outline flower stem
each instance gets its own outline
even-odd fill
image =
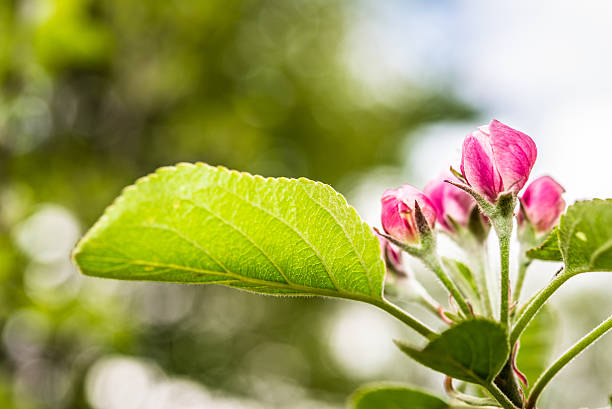
[[[395,277],[394,286],[396,292],[386,290],[392,287],[387,284],[385,286],[385,295],[389,301],[399,306],[404,303],[414,303],[421,306],[431,313],[437,318],[446,323],[441,314],[443,308],[427,291],[414,277],[399,276]]]
[[[442,319],[440,313],[442,306],[437,302],[414,276],[406,271],[400,266],[395,266],[388,262],[387,270],[392,284],[397,293],[390,295],[397,297],[397,301],[417,303],[433,314],[438,318]],[[385,284],[385,295],[387,295],[388,286]]]
[[[519,317],[511,332],[510,339],[510,345],[513,346],[517,341],[524,330],[535,315],[558,288],[570,278],[575,275],[567,272],[562,272],[555,277],[549,284],[548,286],[543,289],[531,299],[527,306]]]
[[[458,304],[461,310],[465,316],[472,316],[472,311],[465,300],[462,294],[443,269],[440,263],[439,257],[436,251],[436,244],[434,236],[427,222],[417,206],[417,219],[421,219],[419,226],[424,226],[421,235],[421,242],[419,247],[401,242],[390,236],[382,234],[376,230],[377,233],[399,247],[404,251],[413,256],[420,259],[426,267],[433,271],[447,289]]]
[[[440,312],[443,308],[434,298],[427,293],[425,293],[419,298],[418,303],[419,304],[429,311],[435,315],[440,318]]]
[[[435,331],[410,314],[391,303],[384,300],[375,302],[370,299],[370,303],[387,312],[404,323],[427,339],[431,340],[437,337],[438,335]]]
[[[504,409],[518,409],[501,390],[493,383],[483,384],[483,385],[488,391],[498,402]]]
[[[472,313],[464,297],[456,286],[451,280],[448,275],[443,269],[437,255],[433,252],[432,252],[422,257],[423,263],[432,271],[433,271],[450,293],[457,303],[460,309],[465,316],[471,316]]]
[[[510,219],[509,228],[508,228],[498,232],[500,253],[501,275],[500,309],[500,323],[506,327],[509,327],[509,300],[510,296],[509,289],[509,262],[510,240],[512,229],[512,222]]]
[[[571,347],[555,362],[541,375],[534,385],[526,404],[526,409],[534,409],[538,399],[542,391],[554,376],[567,364],[578,355],[612,328],[612,315],[607,320],[602,323]]]

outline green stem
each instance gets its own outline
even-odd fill
[[[394,305],[384,300],[378,301],[370,300],[369,302],[374,305],[387,312],[407,325],[427,339],[432,340],[439,335],[432,329],[413,316]]]
[[[483,385],[488,391],[498,402],[505,409],[518,409],[501,390],[493,383],[483,384]]]
[[[506,327],[509,327],[509,300],[510,296],[509,289],[509,262],[510,242],[512,227],[512,221],[511,219],[508,228],[498,231],[499,246],[500,250],[501,278],[500,309],[500,323]]]
[[[431,253],[422,257],[422,260],[427,267],[436,274],[438,278],[448,290],[457,303],[460,309],[465,316],[471,316],[472,312],[467,303],[464,297],[454,283],[450,279],[447,273],[443,269],[439,261],[438,257],[435,253]]]
[[[524,330],[535,315],[558,288],[570,278],[574,275],[563,271],[555,277],[548,285],[532,298],[527,306],[519,317],[511,332],[510,339],[510,345],[513,346],[517,341]]]
[[[570,348],[555,362],[541,375],[534,385],[526,404],[526,409],[534,409],[538,399],[542,391],[554,376],[567,364],[578,355],[612,328],[612,315],[606,320]]]
[[[415,303],[421,306],[431,313],[437,318],[443,321],[441,314],[442,307],[414,277],[410,278],[403,276],[395,277],[394,287],[398,294],[390,293],[389,295],[386,290],[391,287],[385,284],[385,294],[388,298],[387,299],[398,306],[404,303]]]
[[[419,304],[439,318],[441,318],[440,313],[443,307],[438,303],[428,294],[423,294],[418,301]]]
[[[437,317],[441,319],[440,312],[442,307],[429,293],[415,277],[403,270],[386,261],[388,265],[387,270],[392,283],[398,294],[394,295],[397,297],[397,301],[407,302],[414,302],[422,306]],[[387,290],[387,285],[385,285],[385,290]]]

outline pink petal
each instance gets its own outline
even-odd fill
[[[397,197],[394,190],[393,191],[387,190],[381,200],[382,207],[381,218],[382,226],[386,233],[395,238],[402,241],[413,241],[416,233],[415,229],[408,222],[402,213],[406,211],[406,207]]]
[[[561,185],[552,178],[548,176],[544,176],[532,181],[525,191],[521,199],[529,219],[537,232],[546,232],[552,229],[557,223],[566,206],[566,204],[561,195],[566,191]]]
[[[382,255],[385,260],[390,262],[394,268],[401,268],[402,260],[402,254],[401,250],[391,243],[385,238],[379,235],[375,235],[378,237]]]
[[[429,197],[436,208],[438,218],[438,222],[442,227],[448,231],[453,232],[454,230],[452,226],[449,222],[448,217],[452,218],[457,224],[464,226],[466,225],[471,211],[476,202],[470,195],[458,188],[450,184],[445,182],[445,180],[457,180],[450,172],[444,172],[439,178],[428,183],[424,190],[425,194]]]
[[[461,169],[462,173],[469,185],[493,203],[501,191],[503,191],[503,184],[502,179],[495,166],[493,156],[493,151],[490,142],[490,137],[481,130],[472,133],[466,137],[463,144]]]
[[[421,210],[427,221],[432,228],[435,226],[437,215],[436,209],[434,204],[428,196],[415,187],[407,184],[402,186],[398,189],[399,193],[398,197],[409,207],[411,212],[414,212],[414,205],[415,201],[418,203]]]
[[[503,182],[503,191],[511,191],[516,192],[520,191],[527,181],[532,168],[537,157],[537,149],[535,143],[528,135],[507,126],[494,119],[489,125],[491,145],[495,164]]]
[[[424,216],[433,229],[436,219],[436,212],[434,204],[424,194],[414,187],[410,185],[404,185],[397,189],[392,189],[385,191],[381,200],[382,207],[381,220],[384,230],[390,235],[401,241],[414,242],[418,240],[418,232],[414,215],[415,208],[414,203],[417,202]]]

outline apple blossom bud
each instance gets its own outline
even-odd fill
[[[445,172],[437,179],[433,180],[427,184],[424,190],[425,194],[431,199],[436,209],[438,222],[448,233],[455,233],[455,225],[466,227],[469,220],[470,214],[476,203],[474,199],[469,194],[455,186],[444,181],[457,179],[449,172]]]
[[[468,184],[477,192],[484,196],[489,202],[495,203],[499,194],[503,192],[518,193],[526,183],[537,156],[537,150],[535,144],[531,138],[525,134],[509,127],[496,120],[492,120],[488,126],[483,126],[466,137],[463,144],[462,155],[461,171]]]
[[[518,220],[519,226],[523,227],[527,221],[531,223],[536,233],[545,233],[550,231],[558,223],[560,216],[567,205],[561,195],[566,191],[561,185],[552,178],[548,176],[543,176],[530,183],[524,193],[521,199],[522,205],[522,209],[518,216]]]
[[[435,206],[427,196],[416,188],[410,185],[404,185],[396,189],[390,189],[385,191],[381,200],[382,208],[381,220],[384,231],[388,234],[399,241],[407,243],[416,243],[420,240],[418,227],[415,218],[415,202],[417,202],[425,219],[431,228],[435,227],[436,213]]]
[[[382,256],[388,268],[390,268],[399,273],[402,269],[402,254],[401,250],[391,243],[384,237],[377,234],[381,250]]]

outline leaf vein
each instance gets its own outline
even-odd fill
[[[253,245],[276,269],[286,282],[288,284],[292,284],[291,280],[289,280],[285,272],[278,265],[252,238],[230,222],[226,220],[205,206],[197,203],[190,199],[183,198],[180,200],[184,200],[189,202],[196,207],[206,211],[214,217],[221,221],[223,223],[230,227],[241,235]]]
[[[299,184],[300,188],[304,191],[307,196],[321,208],[325,211],[335,220],[337,225],[340,226],[343,232],[349,243],[350,243],[354,253],[357,257],[363,268],[366,274],[367,279],[370,292],[372,295],[373,289],[371,279],[371,271],[367,267],[361,255],[358,251],[354,243],[350,238],[346,230],[342,224],[338,220],[334,214],[321,203],[310,194],[302,184]]]
[[[234,192],[227,189],[220,185],[219,186],[221,189],[239,199],[243,202],[265,213],[270,216],[279,221],[289,228],[298,235],[303,242],[310,248],[319,260],[323,266],[330,280],[338,292],[343,292],[339,286],[335,277],[332,273],[331,270],[319,252],[311,242],[307,239],[293,226],[281,217],[270,212],[264,208],[246,200],[246,199]]]

